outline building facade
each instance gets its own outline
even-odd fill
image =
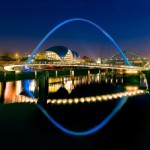
[[[66,47],[62,46],[54,46],[56,47],[52,47],[47,49],[43,52],[43,55],[44,59],[52,62],[63,62],[70,63],[79,61],[79,56],[77,52],[73,51],[72,51]]]

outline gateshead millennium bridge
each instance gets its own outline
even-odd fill
[[[88,135],[96,132],[106,125],[112,118],[122,107],[130,96],[133,96],[148,93],[148,85],[146,81],[145,83],[146,89],[147,90],[141,90],[135,89],[131,91],[128,91],[116,93],[100,95],[96,95],[83,97],[80,98],[76,97],[72,99],[70,98],[66,99],[68,98],[62,99],[64,98],[56,99],[47,99],[45,100],[45,94],[43,98],[43,99],[36,99],[33,94],[29,89],[29,87],[26,87],[26,92],[28,92],[31,98],[27,97],[18,95],[15,98],[14,102],[18,101],[19,102],[34,102],[36,105],[43,113],[48,119],[51,122],[58,128],[62,131],[66,133],[71,135],[82,136]],[[48,81],[49,77],[52,73],[50,69],[44,69],[45,67],[49,67],[52,65],[50,64],[31,64],[31,61],[36,53],[38,52],[40,48],[49,37],[58,29],[62,26],[71,22],[80,21],[87,23],[93,26],[105,35],[112,43],[115,46],[119,53],[122,57],[126,64],[126,65],[97,64],[93,63],[87,64],[67,64],[63,63],[57,64],[53,64],[54,71],[55,77],[59,74],[57,68],[55,71],[55,68],[59,67],[63,70],[67,68],[68,73],[64,75],[69,75],[73,78],[77,70],[83,68],[86,70],[87,75],[91,76],[92,69],[96,69],[97,73],[100,75],[102,69],[111,70],[112,72],[115,71],[122,71],[122,73],[127,75],[138,74],[140,73],[145,82],[145,78],[145,74],[141,72],[149,70],[149,67],[145,66],[142,67],[134,66],[129,62],[125,54],[124,53],[112,37],[104,30],[99,26],[91,21],[81,18],[74,18],[65,21],[59,24],[46,34],[45,36],[39,43],[36,47],[31,54],[25,65],[13,65],[5,66],[4,69],[4,79],[6,79],[9,71],[10,72],[11,72],[15,79],[18,74],[25,74],[26,79],[27,78],[29,74],[27,73],[32,73],[35,79],[37,77],[38,73],[42,73],[41,74],[39,78],[39,87],[43,92],[47,93]],[[75,103],[75,104],[87,102],[91,102],[102,101],[110,100],[113,99],[118,99],[119,101],[115,108],[112,110],[108,116],[98,124],[88,130],[79,132],[68,129],[67,128],[63,126],[58,122],[46,111],[41,103],[41,100],[44,100],[46,101],[47,104],[53,104],[51,105],[58,104],[56,105],[65,104],[70,104]]]

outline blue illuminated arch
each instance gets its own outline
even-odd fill
[[[40,104],[37,104],[37,106],[43,113],[48,119],[51,122],[59,129],[64,132],[70,135],[79,136],[86,136],[94,133],[98,131],[106,125],[112,118],[122,107],[126,101],[127,101],[128,97],[125,97],[121,98],[119,103],[118,104],[112,111],[104,120],[94,127],[88,130],[79,132],[68,129],[63,126],[55,120],[53,118]]]
[[[24,80],[23,84],[24,90],[24,91],[28,93],[28,96],[31,96],[29,97],[34,98],[34,94],[29,90],[30,80]]]
[[[45,36],[39,43],[33,51],[31,55],[26,62],[26,64],[29,64],[30,62],[33,58],[33,57],[37,52],[43,44],[49,37],[53,33],[62,26],[68,23],[76,21],[81,21],[86,22],[92,25],[102,32],[113,44],[117,49],[120,53],[127,65],[131,66],[131,65],[127,59],[125,55],[121,49],[111,36],[104,30],[99,26],[93,22],[89,20],[81,18],[72,18],[74,19],[69,19],[64,21],[56,26],[45,35]]]
[[[127,100],[128,98],[129,97],[124,97],[122,98],[121,98],[119,103],[118,104],[112,111],[104,120],[94,127],[86,131],[80,132],[73,131],[68,129],[64,127],[51,117],[47,112],[42,106],[43,105],[37,104],[37,106],[43,113],[48,119],[51,122],[58,128],[62,131],[68,134],[72,135],[81,136],[85,136],[96,132],[106,125],[112,118],[121,108]],[[124,53],[118,45],[110,35],[104,30],[101,27],[94,23],[86,19],[80,18],[72,18],[74,19],[69,19],[64,21],[56,26],[45,35],[45,36],[39,43],[33,51],[31,55],[26,62],[28,65],[33,58],[33,57],[44,43],[49,37],[52,34],[58,29],[62,26],[68,23],[75,21],[81,21],[86,22],[92,25],[102,32],[113,44],[117,49],[123,58],[127,65],[131,66],[131,65],[126,57]]]

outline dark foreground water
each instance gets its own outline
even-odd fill
[[[1,149],[56,149],[60,150],[62,149],[75,150],[79,149],[83,150],[106,149],[146,150],[150,150],[150,95],[146,94],[138,96],[130,97],[122,108],[103,129],[89,136],[83,137],[70,136],[57,129],[54,125],[50,123],[40,110],[36,106],[35,104],[15,103],[11,104],[13,97],[17,93],[28,95],[28,90],[38,97],[39,94],[38,89],[35,83],[39,84],[33,80],[27,87],[24,86],[27,81],[15,81],[7,83],[1,83],[2,87],[1,97],[0,114],[0,145]],[[53,97],[61,98],[62,97],[66,98],[69,97],[83,97],[85,94],[89,96],[93,94],[105,94],[118,92],[128,90],[134,87],[144,89],[145,87],[145,83],[143,79],[139,80],[136,78],[124,79],[127,81],[122,80],[122,77],[114,78],[107,77],[99,79],[91,77],[90,81],[85,79],[85,77],[76,80],[74,83],[68,79],[69,84],[65,78],[57,79],[58,82],[52,83],[53,78],[50,81],[48,98]],[[76,131],[82,131],[93,126],[105,118],[117,104],[119,99],[103,102],[102,102],[66,105],[59,105],[43,104],[46,110],[57,120],[65,126]]]
[[[37,108],[34,104],[12,104],[3,106],[2,104],[0,107],[0,123],[1,121],[0,130],[0,145],[2,149],[63,149],[71,149],[75,150],[80,149],[86,149],[90,150],[97,149],[114,149],[139,150],[148,150],[150,147],[150,100],[150,96],[148,95],[141,96],[130,98],[124,106],[106,126],[95,134],[89,136],[83,137],[70,136],[61,132],[49,122]],[[89,115],[89,119],[93,122],[93,117]],[[98,120],[94,116],[94,120]],[[70,122],[67,123],[69,126]]]

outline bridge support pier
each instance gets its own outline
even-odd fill
[[[56,69],[55,74],[56,78],[58,75],[58,71]]]
[[[35,80],[37,77],[37,71],[35,71]]]
[[[98,74],[99,78],[101,75],[101,70],[99,69]]]
[[[90,76],[90,70],[88,70],[88,76]]]
[[[74,70],[70,70],[70,76],[73,77],[74,77]]]
[[[38,102],[46,102],[47,101],[48,91],[48,85],[49,73],[46,71],[42,71],[42,73],[39,77],[39,89],[40,93],[39,91],[39,97]]]

